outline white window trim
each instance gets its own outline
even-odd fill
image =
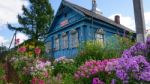
[[[60,39],[59,39],[58,35],[56,36],[55,37],[55,50],[59,50],[60,47],[59,44]],[[57,41],[58,41],[58,42],[57,43]]]
[[[98,29],[97,29],[96,33],[103,34],[104,34],[104,32],[102,28]]]
[[[52,50],[51,46],[51,42],[50,41],[45,44],[45,49],[46,53],[50,53],[51,48]]]
[[[104,32],[102,28],[98,29],[97,30],[95,33],[95,39],[102,42],[103,44],[104,42]],[[97,35],[100,35],[101,37],[102,38],[97,38]]]
[[[63,31],[62,38],[62,49],[67,49],[68,47],[68,37],[67,33],[64,33]]]
[[[71,31],[71,48],[75,48],[78,47],[79,41],[78,31],[74,29],[72,30]]]

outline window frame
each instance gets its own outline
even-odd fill
[[[71,30],[71,48],[75,48],[78,47],[79,41],[79,35],[77,34],[79,34],[77,30],[76,29],[72,29],[74,30]]]
[[[51,46],[52,42],[51,41],[47,41],[49,42],[46,42],[45,47],[45,51],[46,53],[50,53],[50,52],[52,48],[52,44]]]
[[[97,40],[103,43],[104,45],[104,32],[102,28],[98,29],[97,29],[95,33],[95,40]],[[99,35],[99,36],[98,37],[98,35]]]
[[[69,47],[68,44],[69,40],[68,42],[68,35],[65,31],[65,34],[63,31],[62,38],[62,49],[67,49]]]
[[[59,50],[60,48],[60,42],[59,44],[60,40],[58,36],[55,36],[55,41],[54,42],[55,46],[54,44],[55,50]]]

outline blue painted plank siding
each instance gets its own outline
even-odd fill
[[[76,11],[66,6],[62,7],[60,7],[56,15],[50,30],[49,35],[46,41],[52,42],[51,43],[51,55],[55,57],[56,58],[63,56],[66,56],[68,58],[72,58],[78,54],[78,48],[71,48],[71,35],[70,31],[73,29],[77,29],[78,35],[79,43],[90,40],[95,40],[95,32],[98,30],[96,29],[102,28],[104,31],[104,41],[107,41],[110,37],[119,32],[119,34],[123,36],[124,32],[124,30],[120,28],[110,24],[103,21],[97,20],[98,19],[93,19],[93,22],[91,18],[91,17],[84,16],[84,15],[79,12]],[[67,32],[68,38],[68,48],[66,49],[62,49],[62,34],[63,32]],[[60,39],[59,44],[59,50],[54,50],[55,48],[55,44],[54,39],[57,34]],[[61,27],[60,24],[60,23],[65,20],[68,20],[68,24],[65,25]],[[68,15],[65,18],[64,14]],[[62,11],[63,9],[63,13]]]

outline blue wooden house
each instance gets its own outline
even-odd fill
[[[110,37],[113,35],[118,33],[121,35],[125,34],[123,33],[135,32],[120,24],[119,16],[116,16],[114,21],[111,20],[101,15],[101,12],[96,10],[96,1],[94,0],[92,2],[92,10],[89,10],[80,6],[74,4],[70,2],[63,0],[62,0],[61,4],[58,10],[52,23],[50,28],[48,37],[47,37],[45,45],[46,45],[46,49],[47,53],[48,53],[56,58],[60,57],[61,56],[65,56],[69,58],[71,58],[77,54],[78,53],[78,49],[77,48],[80,43],[85,41],[92,40],[98,40],[102,42],[104,42],[108,40],[106,39]]]

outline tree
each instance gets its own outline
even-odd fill
[[[29,4],[30,3],[29,7],[25,7],[25,6],[22,7],[23,13],[22,15],[18,15],[18,21],[20,25],[19,27],[15,27],[10,24],[8,24],[8,28],[11,30],[13,30],[21,32],[27,35],[27,37],[28,35],[30,39],[33,39],[37,41],[40,39],[44,39],[47,36],[48,32],[50,26],[54,16],[54,12],[52,8],[50,2],[49,4],[49,0],[29,0]]]

